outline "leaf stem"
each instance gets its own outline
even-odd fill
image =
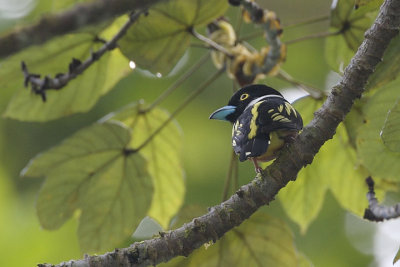
[[[204,42],[216,50],[221,52],[225,54],[227,56],[231,58],[233,58],[233,56],[227,49],[210,39],[204,36],[197,32],[193,29],[191,29],[190,33],[196,38]]]
[[[324,95],[324,93],[320,90],[316,88],[306,85],[295,79],[287,73],[284,70],[280,69],[278,74],[276,77],[280,79],[284,80],[302,89],[308,93],[315,99],[321,99]]]
[[[154,107],[158,105],[174,91],[181,86],[182,83],[184,82],[196,71],[204,64],[206,63],[209,58],[209,52],[205,55],[195,64],[186,72],[182,75],[166,90],[150,105],[146,108],[140,111],[143,113],[147,112],[154,108]]]
[[[243,23],[242,9],[241,11],[241,9],[237,9],[238,15],[239,18],[238,18],[235,29],[236,39],[238,40],[240,36]]]
[[[177,114],[181,111],[193,100],[221,75],[225,70],[226,69],[222,68],[212,75],[209,79],[204,82],[194,91],[188,96],[176,110],[172,113],[171,113],[170,117],[161,124],[144,142],[136,148],[133,150],[138,151],[144,147],[149,143],[150,143],[155,136],[170,122],[172,121]]]
[[[329,15],[325,15],[323,16],[307,19],[303,21],[298,22],[282,26],[285,28],[283,29],[285,29],[297,27],[304,26],[306,25],[315,23],[328,20],[330,17]]]
[[[222,201],[224,201],[227,199],[231,185],[232,178],[234,175],[234,171],[236,160],[236,156],[234,151],[232,149],[230,162],[227,174],[225,180],[224,188],[222,197]]]
[[[299,42],[311,39],[326,38],[324,37],[334,36],[340,34],[340,31],[336,31],[338,32],[325,32],[317,33],[305,36],[295,39],[284,42],[287,46],[288,45]]]

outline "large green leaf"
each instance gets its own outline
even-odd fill
[[[131,235],[149,209],[152,197],[153,189],[152,181],[147,169],[147,163],[140,153],[127,153],[130,140],[130,131],[120,123],[107,123],[97,123],[79,131],[59,145],[34,158],[24,170],[23,174],[27,176],[46,176],[46,180],[39,194],[37,205],[37,210],[40,223],[45,229],[57,229],[79,208],[82,212],[79,222],[78,235],[81,247],[85,251],[100,251],[113,248]]]
[[[367,88],[369,89],[374,88],[378,88],[383,86],[389,82],[395,79],[399,76],[400,70],[400,64],[398,64],[400,60],[400,35],[399,35],[391,41],[390,44],[386,50],[383,59],[381,63],[379,63],[375,71],[371,76],[368,81]],[[400,80],[398,83],[400,84]]]
[[[79,112],[86,112],[98,101],[99,97],[111,90],[116,83],[129,72],[128,60],[116,49],[105,54],[82,74],[73,80],[65,87],[58,91],[52,90],[47,90],[47,101],[43,102],[40,96],[34,94],[28,89],[23,87],[24,79],[20,66],[21,61],[25,61],[31,73],[37,73],[53,77],[58,73],[64,73],[68,72],[68,65],[73,58],[83,61],[90,57],[90,52],[98,49],[103,43],[94,41],[95,35],[87,33],[81,33],[77,34],[70,34],[62,36],[48,42],[43,45],[31,47],[13,56],[2,62],[0,66],[0,76],[8,78],[0,80],[0,88],[3,90],[7,89],[17,91],[8,106],[4,115],[11,118],[30,121],[46,121]],[[111,26],[100,34],[101,37],[106,38],[117,31],[116,26]]]
[[[130,28],[125,36],[119,41],[120,49],[127,57],[136,62],[137,66],[155,73],[168,74],[183,55],[190,43],[191,34],[190,29],[203,25],[224,14],[228,6],[228,2],[224,0],[198,0],[194,1],[180,0],[171,0],[161,2],[150,9],[148,15],[140,18],[138,22]]]
[[[182,133],[176,122],[172,121],[157,134],[152,138],[150,142],[139,151],[148,160],[148,169],[152,177],[155,190],[150,210],[148,215],[158,221],[164,229],[168,228],[171,218],[177,213],[183,202],[185,189],[184,182],[184,175],[181,163]],[[141,104],[133,104],[105,119],[119,120],[131,128],[133,137],[129,145],[135,148],[139,146],[167,120],[170,116],[166,111],[156,108],[144,113],[139,111],[144,106]]]
[[[356,142],[357,142],[357,152],[361,162],[373,177],[379,177],[391,180],[398,181],[400,180],[400,165],[398,164],[400,160],[400,153],[391,151],[383,142],[380,134],[387,118],[388,109],[393,108],[399,96],[398,88],[398,80],[392,81],[394,82],[389,83],[374,94],[363,107],[364,120],[364,124],[360,127]],[[387,138],[391,136],[385,134]]]
[[[322,207],[323,202],[327,189],[330,189],[337,200],[343,208],[356,214],[362,216],[364,210],[368,205],[365,194],[368,190],[364,180],[368,173],[358,165],[355,149],[351,145],[346,131],[344,127],[340,124],[333,139],[326,142],[315,157],[312,164],[301,170],[296,181],[286,186],[278,195],[281,202],[288,216],[299,225],[302,232],[305,232],[312,221],[316,218]],[[308,97],[300,100],[293,104],[302,115],[306,123],[312,118],[312,114],[319,105],[318,102]]]
[[[370,26],[376,16],[379,5],[374,1],[357,9],[354,9],[354,0],[339,0],[333,2],[337,4],[332,6],[331,15],[330,31],[337,34],[326,39],[325,56],[329,65],[336,71],[342,71],[348,64],[364,38],[364,33]]]
[[[239,226],[226,234],[215,244],[208,244],[204,247],[197,250],[186,259],[178,258],[171,262],[161,266],[197,266],[217,267],[232,266],[242,267],[253,266],[274,266],[278,267],[289,266],[297,266],[305,263],[304,259],[297,253],[294,245],[293,236],[288,226],[282,221],[276,218],[271,217],[262,212],[258,212]],[[301,266],[311,266],[309,264]]]
[[[314,159],[313,164],[300,171],[295,183],[289,183],[286,187],[282,189],[278,195],[279,199],[282,204],[284,209],[289,217],[300,226],[301,231],[305,232],[309,224],[315,219],[322,207],[327,186],[320,181],[320,177],[318,177],[318,170],[314,167],[316,159]],[[310,97],[303,97],[293,104],[302,116],[304,124],[307,125],[311,120],[315,111],[321,104],[321,102],[315,100]]]
[[[400,111],[399,98],[398,98],[395,104],[389,111],[382,130],[381,135],[382,139],[384,143],[388,149],[394,152],[400,152]]]
[[[319,176],[319,172],[314,165],[317,165],[316,160],[318,159],[314,159],[313,165],[308,166],[300,172],[295,182],[289,184],[279,192],[278,197],[285,211],[289,218],[298,224],[302,233],[305,233],[311,222],[315,220],[321,210],[327,189],[327,185],[322,182]]]
[[[368,205],[366,194],[368,190],[365,180],[368,174],[358,163],[355,149],[351,145],[345,128],[340,124],[332,141],[329,141],[325,146],[326,153],[321,155],[322,161],[314,163],[321,165],[319,167],[321,171],[322,183],[326,183],[336,199],[343,208],[361,217],[362,217],[365,209]],[[382,193],[378,190],[380,195]]]

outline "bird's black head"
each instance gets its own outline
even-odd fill
[[[211,114],[210,119],[215,119],[226,120],[234,123],[237,119],[251,102],[256,99],[263,96],[272,95],[283,96],[279,92],[272,88],[265,85],[259,84],[252,85],[246,86],[237,91],[231,98],[227,106],[221,108],[217,110]]]

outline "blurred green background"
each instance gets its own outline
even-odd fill
[[[41,229],[35,213],[35,200],[43,179],[21,179],[19,173],[32,157],[44,150],[50,148],[82,127],[131,102],[143,99],[148,103],[152,101],[176,79],[184,71],[181,67],[174,76],[162,78],[149,77],[136,69],[116,85],[115,89],[101,99],[91,111],[85,114],[79,114],[47,123],[28,123],[1,118],[0,124],[0,266],[32,266],[42,262],[56,263],[83,256],[80,252],[76,235],[77,223],[74,217],[59,230],[52,232]],[[209,114],[217,108],[226,104],[232,92],[232,81],[223,75],[182,112],[176,117],[184,133],[184,166],[186,174],[186,204],[213,206],[221,201],[224,180],[228,167],[231,153],[230,136],[231,129],[229,124],[208,120]],[[386,266],[375,262],[373,254],[375,226],[345,213],[329,194],[321,213],[305,234],[300,234],[298,226],[290,222],[277,200],[263,209],[289,222],[295,234],[296,246],[317,266]],[[295,78],[313,86],[326,89],[338,75],[331,74],[324,58],[324,39],[313,39],[289,45],[287,59],[282,68]],[[327,0],[287,1],[257,1],[264,7],[275,11],[280,18],[283,26],[297,23],[313,17],[328,16],[331,2]],[[37,5],[51,5],[52,1],[41,1],[19,0],[17,5],[5,0],[0,0],[0,30],[4,32],[23,20],[22,6],[27,6],[26,13]],[[171,111],[195,88],[216,70],[210,61],[203,67],[187,82],[160,106]],[[283,41],[291,40],[314,33],[328,31],[328,20],[314,24],[300,27],[291,27],[284,31]],[[253,166],[248,161],[240,164],[240,184],[249,183],[254,176]],[[184,57],[184,69],[194,63],[206,50],[194,47]],[[289,89],[291,85],[275,78],[267,78],[264,82],[278,89]],[[14,92],[0,90],[0,110],[2,113]],[[234,26],[239,13],[236,9],[229,9],[228,14]],[[260,47],[266,44],[262,38],[252,40],[253,46]],[[255,30],[252,25],[243,25],[242,31],[248,33]],[[21,87],[24,81],[21,72]],[[360,234],[356,229],[363,229]]]

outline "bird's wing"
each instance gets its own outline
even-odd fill
[[[256,103],[252,106],[247,108],[233,125],[232,136],[232,143],[235,153],[239,155],[240,161],[243,161],[250,157],[257,157],[263,155],[267,150],[270,143],[270,132],[278,130],[286,130],[301,131],[303,123],[300,115],[288,102],[281,98],[272,98],[270,99],[261,101]]]

